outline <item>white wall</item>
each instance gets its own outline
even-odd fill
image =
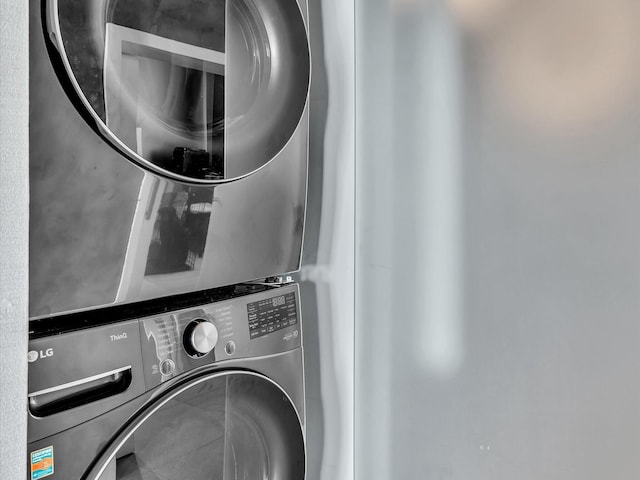
[[[3,0],[0,4],[0,340],[0,453],[0,478],[9,480],[26,478],[25,462],[26,443],[27,339],[28,195],[28,61],[27,32],[28,26],[27,3],[19,0]]]

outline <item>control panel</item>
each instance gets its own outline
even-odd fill
[[[297,305],[295,293],[291,292],[247,304],[248,318],[249,322],[250,338],[255,339],[294,325],[297,323]]]
[[[145,381],[148,389],[179,374],[199,366],[232,359],[265,356],[297,348],[301,345],[300,316],[297,285],[287,285],[281,287],[224,301],[147,318],[139,319]]]

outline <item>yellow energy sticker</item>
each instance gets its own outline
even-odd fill
[[[53,446],[47,447],[31,452],[31,480],[37,480],[52,475],[54,472],[54,465]]]

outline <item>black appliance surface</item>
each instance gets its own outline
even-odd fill
[[[167,480],[255,478],[279,480],[303,480],[305,476],[304,401],[302,339],[298,285],[294,284],[227,300],[103,326],[89,328],[31,340],[29,358],[28,478],[114,480],[152,479]]]
[[[30,318],[36,319],[232,285],[299,269],[306,203],[308,147],[308,96],[310,65],[305,0],[267,0],[154,2],[123,0],[30,0]]]

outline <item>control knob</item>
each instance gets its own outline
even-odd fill
[[[218,338],[218,332],[216,327],[209,321],[202,319],[195,319],[188,324],[184,332],[183,341],[184,347],[187,353],[194,357],[200,357],[205,355],[212,351],[216,345]]]

